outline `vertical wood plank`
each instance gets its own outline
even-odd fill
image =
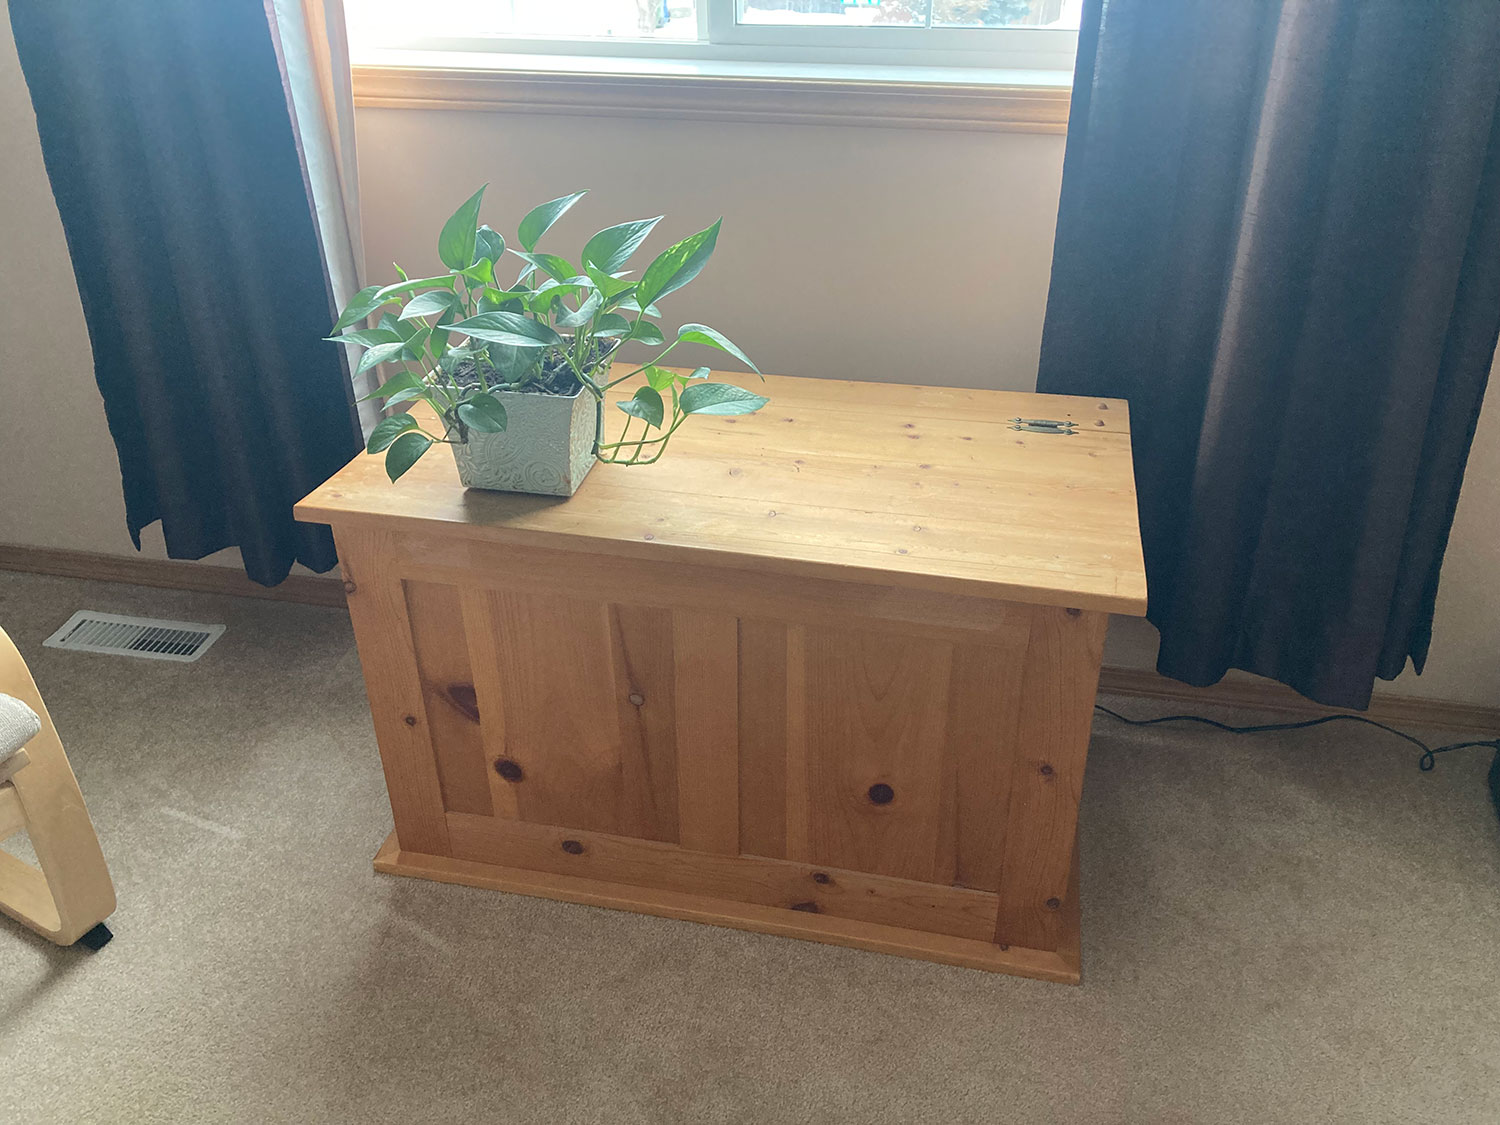
[[[944,642],[867,629],[838,630],[820,627],[806,630],[806,788],[810,817],[810,852],[814,863],[904,878],[935,882],[939,870],[953,870],[952,854],[939,861],[940,819],[949,767],[945,759],[948,686],[952,646]]]
[[[948,754],[952,765],[952,802],[944,818],[950,824],[954,839],[953,867],[945,882],[993,892],[999,888],[1012,772],[1016,755],[1030,614],[1020,613],[1016,631],[994,635],[981,644],[955,646],[949,698]]]
[[[685,849],[731,855],[739,853],[739,742],[738,705],[739,661],[738,619],[732,615],[680,610],[672,614],[672,646],[676,677],[676,725],[678,740],[678,840]]]
[[[423,695],[425,717],[432,743],[444,806],[450,811],[492,816],[493,812],[481,726],[482,717],[469,660],[465,625],[457,587],[409,580],[404,583],[405,599]]]
[[[345,527],[335,533],[348,595],[348,605],[364,675],[397,836],[402,850],[436,856],[451,855],[442,794],[423,703],[422,691],[401,580],[390,565],[394,544],[392,534]]]
[[[620,822],[624,832],[649,839],[671,841],[679,840],[679,801],[677,688],[674,673],[674,617],[669,611],[615,604],[608,607],[614,696],[620,739]]]
[[[787,856],[787,625],[755,618],[742,618],[739,627],[739,796],[740,850],[743,854],[777,858]]]
[[[528,595],[494,590],[488,596],[497,645],[499,692],[504,701],[504,757],[518,767],[523,779],[515,786],[519,819],[530,822],[618,833],[634,828],[621,824],[621,778],[619,720],[616,706],[608,611],[604,603],[580,598]]]
[[[792,625],[787,628],[786,657],[785,828],[785,855],[787,859],[805,862],[812,861],[810,821],[808,754],[808,735],[807,630],[805,626]]]
[[[461,592],[461,606],[477,703],[482,718],[480,728],[493,816],[515,819],[519,817],[518,786],[525,778],[506,758],[505,721],[505,702],[500,680],[498,641],[489,595],[485,590],[469,586]]]
[[[1077,937],[1068,931],[1077,927],[1076,887],[1071,888],[1078,810],[1107,619],[1103,613],[1034,606],[1026,660],[1000,884],[996,942],[1043,950],[1065,949]]]

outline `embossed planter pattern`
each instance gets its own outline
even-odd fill
[[[461,482],[465,487],[571,497],[594,464],[593,443],[597,421],[595,400],[581,389],[572,397],[505,391],[496,393],[507,413],[508,425],[504,433],[484,434],[468,430],[467,441],[452,446]]]

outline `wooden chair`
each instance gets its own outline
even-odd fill
[[[83,798],[57,734],[27,666],[8,636],[0,629],[0,692],[23,702],[35,713],[40,729],[20,749],[0,758],[0,841],[25,828],[38,861],[37,867],[0,850],[0,910],[58,945],[78,943],[97,951],[113,936],[103,922],[116,908],[113,885]]]

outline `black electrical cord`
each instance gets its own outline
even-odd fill
[[[1436,747],[1431,747],[1419,738],[1374,720],[1359,715],[1347,714],[1334,714],[1301,721],[1243,726],[1234,726],[1201,716],[1182,714],[1143,719],[1132,719],[1100,704],[1095,704],[1097,710],[1117,720],[1133,726],[1147,726],[1177,722],[1190,722],[1205,725],[1234,734],[1249,734],[1304,729],[1336,721],[1350,721],[1372,726],[1403,739],[1422,750],[1418,766],[1423,772],[1434,769],[1436,755],[1466,748],[1487,747],[1500,751],[1500,738],[1465,741]]]

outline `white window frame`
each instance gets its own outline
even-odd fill
[[[739,24],[736,19],[736,0],[696,0],[697,39],[590,37],[560,39],[502,35],[414,35],[394,30],[360,38],[356,48],[356,63],[359,53],[418,52],[461,53],[470,56],[551,56],[574,60],[592,58],[679,61],[700,64],[831,66],[893,72],[950,68],[996,72],[1071,73],[1077,42],[1077,32],[1038,28],[985,28],[835,27],[800,25]]]

